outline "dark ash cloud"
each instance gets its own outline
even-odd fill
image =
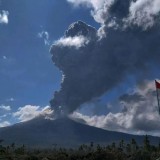
[[[130,13],[129,8],[131,4],[130,0],[127,1],[117,0],[111,6],[108,11],[109,17],[98,31],[94,28],[81,21],[73,23],[65,33],[64,37],[54,43],[51,48],[52,59],[54,63],[63,73],[63,77],[60,90],[55,93],[53,98],[51,101],[51,106],[57,114],[67,114],[71,113],[79,107],[80,105],[100,96],[115,87],[125,79],[129,75],[134,75],[138,78],[139,74],[143,77],[143,72],[149,71],[151,65],[158,65],[160,57],[159,53],[160,47],[159,43],[160,35],[160,28],[159,23],[154,23],[154,25],[144,29],[144,28],[134,23],[128,23],[126,19],[124,22],[125,17],[128,18]],[[121,13],[118,9],[121,5],[123,9]],[[104,16],[106,14],[100,14]]]

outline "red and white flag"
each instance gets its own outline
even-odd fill
[[[155,83],[157,95],[157,99],[159,112],[160,115],[160,83],[155,80]]]
[[[155,80],[156,85],[156,89],[160,89],[160,83]]]

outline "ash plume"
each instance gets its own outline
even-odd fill
[[[159,12],[155,12],[155,8],[151,8],[153,12],[145,10],[147,4],[142,6],[135,6],[142,3],[136,3],[141,0],[134,1],[130,0],[115,0],[107,6],[107,0],[106,0],[101,11],[97,10],[93,7],[94,15],[92,16],[101,18],[101,27],[97,30],[93,27],[88,25],[82,21],[78,21],[70,25],[64,36],[55,42],[50,49],[52,56],[53,63],[59,68],[63,75],[61,86],[60,90],[55,92],[53,98],[50,102],[52,107],[57,115],[63,114],[66,115],[73,112],[75,110],[82,104],[102,95],[115,87],[125,79],[129,75],[134,75],[135,77],[142,76],[143,72],[150,71],[151,67],[159,64],[160,56],[159,52],[160,48],[159,41],[160,37]],[[146,14],[139,14],[144,10]],[[149,3],[151,4],[156,2],[156,0]],[[145,18],[145,21],[141,21],[141,19]],[[121,8],[124,10],[119,10]]]

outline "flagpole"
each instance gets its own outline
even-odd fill
[[[158,99],[159,96],[157,86],[156,87],[157,99],[158,105],[159,115],[160,113],[160,108],[159,97]],[[155,85],[157,83],[156,79],[155,81]]]

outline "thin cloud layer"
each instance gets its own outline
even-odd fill
[[[16,101],[16,99],[12,97],[10,98],[5,100],[8,102],[12,102]]]

